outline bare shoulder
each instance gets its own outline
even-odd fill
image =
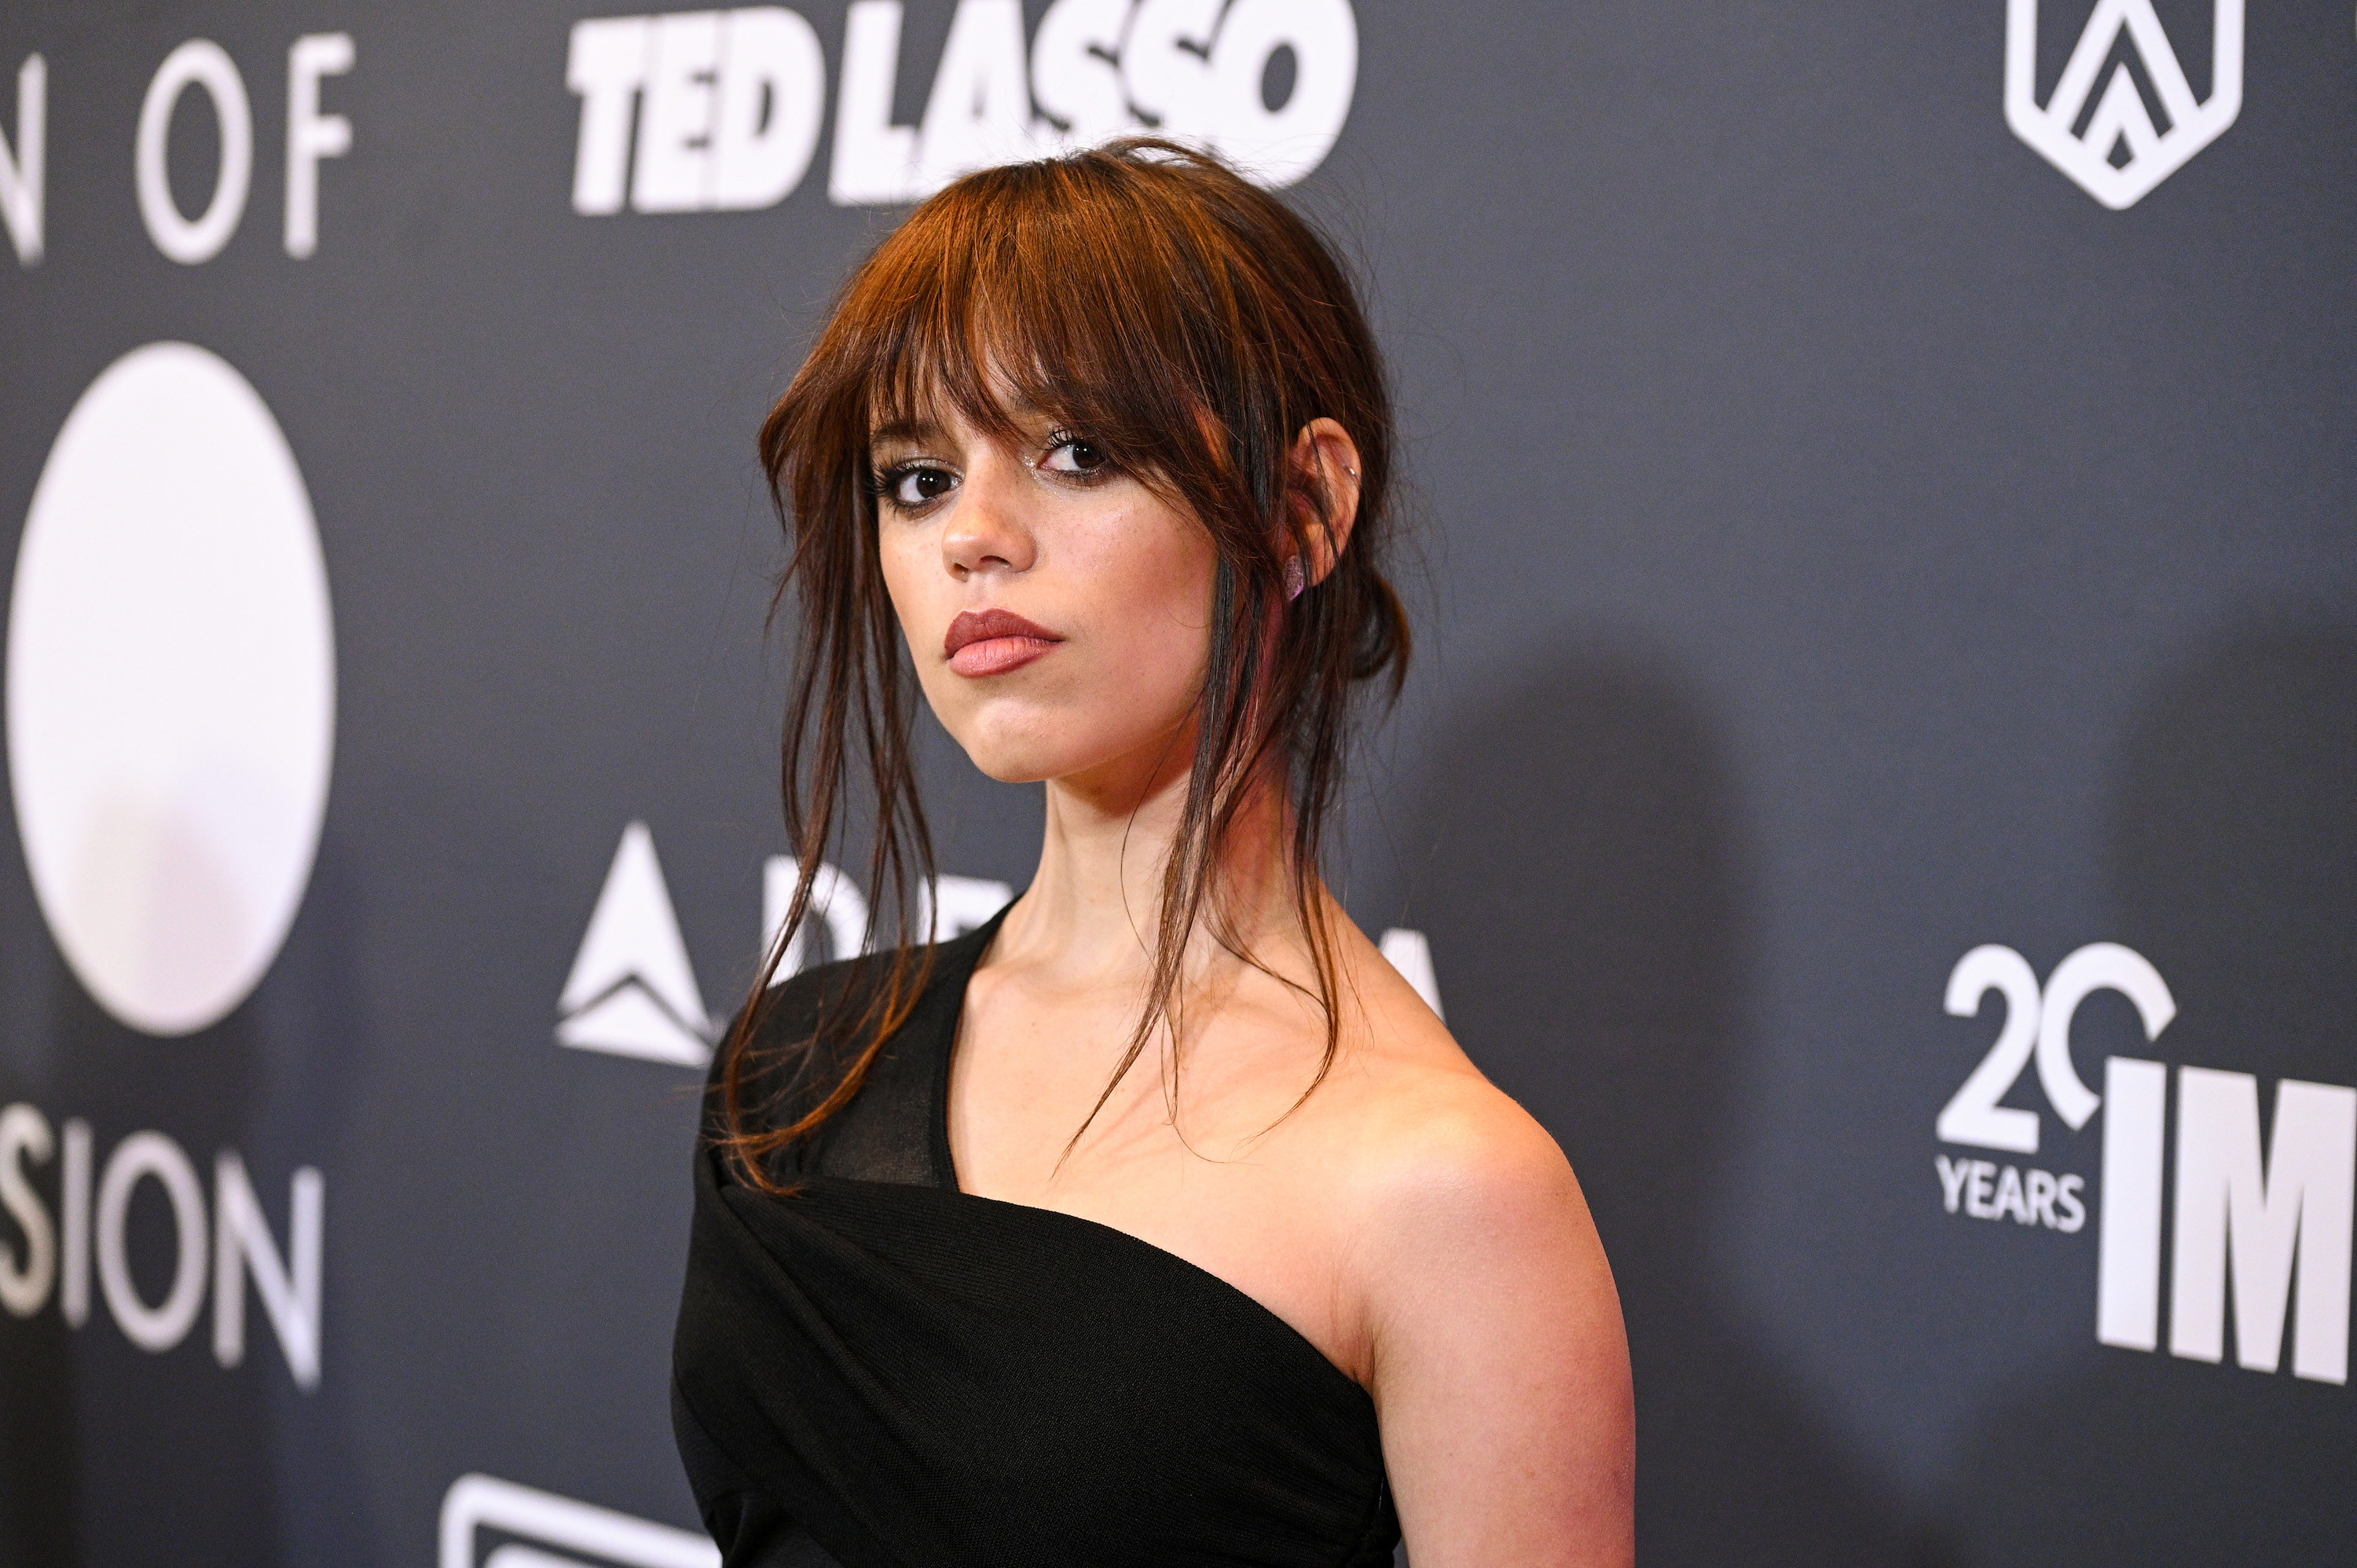
[[[1445,1259],[1462,1262],[1469,1251],[1539,1250],[1567,1256],[1609,1276],[1581,1190],[1566,1155],[1538,1120],[1481,1074],[1445,1027],[1370,946],[1354,977],[1366,1027],[1334,1075],[1335,1178],[1357,1225],[1359,1262],[1368,1279],[1394,1278],[1399,1267]]]
[[[1519,1217],[1539,1218],[1570,1205],[1585,1215],[1585,1202],[1567,1158],[1550,1134],[1522,1106],[1476,1075],[1426,1083],[1392,1099],[1375,1125],[1382,1131],[1356,1165],[1364,1214],[1409,1238],[1432,1222],[1454,1226],[1475,1219],[1497,1225]]]
[[[1568,1263],[1574,1255],[1601,1269],[1602,1255],[1578,1181],[1562,1148],[1525,1109],[1482,1077],[1451,1045],[1456,1059],[1410,1059],[1380,1066],[1357,1099],[1352,1155],[1342,1165],[1359,1230],[1358,1262],[1368,1283],[1426,1277],[1435,1265],[1459,1270],[1468,1263],[1507,1264],[1517,1255],[1545,1253]]]
[[[1633,1399],[1617,1289],[1583,1194],[1566,1156],[1534,1117],[1481,1076],[1429,1010],[1404,1004],[1379,974],[1368,977],[1370,1027],[1334,1098],[1335,1191],[1348,1206],[1351,1237],[1339,1282],[1365,1347],[1385,1454],[1411,1556],[1419,1563],[1629,1563],[1633,1550]]]

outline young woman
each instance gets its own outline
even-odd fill
[[[783,751],[788,834],[811,867],[860,809],[881,904],[904,911],[898,946],[760,987],[716,1067],[675,1361],[674,1422],[698,1501],[730,1567],[1390,1563],[1403,1530],[1415,1567],[1627,1563],[1631,1558],[1631,1391],[1614,1283],[1573,1173],[1547,1133],[1483,1077],[1328,893],[1318,869],[1359,691],[1402,677],[1408,630],[1383,572],[1394,439],[1380,361],[1351,287],[1326,246],[1280,202],[1204,155],[1139,141],[966,177],[921,206],[852,277],[818,345],[764,426],[760,448],[789,526],[802,646]],[[911,777],[912,677],[942,725],[993,779],[1045,782],[1047,834],[1030,888],[980,931],[920,944],[929,852]]]

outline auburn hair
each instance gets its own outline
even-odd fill
[[[1282,787],[1288,807],[1287,875],[1328,1025],[1320,1082],[1339,1045],[1338,955],[1318,879],[1361,689],[1372,681],[1395,699],[1411,648],[1403,606],[1385,575],[1395,437],[1386,374],[1352,285],[1330,245],[1286,205],[1206,152],[1143,137],[965,176],[920,205],[848,278],[811,354],[761,426],[759,449],[791,547],[777,607],[797,606],[798,650],[780,742],[784,826],[801,870],[788,912],[725,1046],[719,1081],[723,1143],[748,1180],[775,1191],[770,1156],[820,1126],[856,1096],[881,1047],[906,1020],[931,972],[930,934],[912,929],[934,867],[911,755],[917,689],[879,564],[871,435],[883,425],[955,409],[976,430],[1013,444],[1019,404],[1075,431],[1209,533],[1217,557],[1210,647],[1188,789],[1167,865],[1148,988],[1126,1053],[1095,1104],[1099,1112],[1158,1028],[1168,1028],[1175,1093],[1184,952],[1197,929],[1254,963],[1221,907],[1217,870],[1229,838],[1258,789]],[[814,873],[843,831],[855,770],[873,791],[866,951],[815,1039],[774,1046],[842,1066],[788,1117],[755,1101],[770,1065],[754,1061],[766,997],[811,908]],[[1319,416],[1338,421],[1359,448],[1357,515],[1327,577],[1287,604],[1283,565],[1329,514],[1318,470],[1297,461],[1297,438]]]

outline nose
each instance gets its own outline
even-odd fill
[[[978,575],[1023,573],[1030,569],[1038,558],[1037,542],[1025,516],[1023,478],[1017,464],[993,449],[974,457],[963,477],[942,539],[944,564],[952,576],[962,582]]]

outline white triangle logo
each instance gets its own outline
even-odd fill
[[[556,1038],[563,1046],[699,1068],[709,1061],[714,1030],[701,997],[647,825],[634,820],[625,830],[560,1000]]]

